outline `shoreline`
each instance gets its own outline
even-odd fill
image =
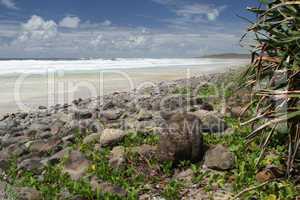
[[[140,89],[127,92],[115,92],[101,97],[93,98],[76,99],[70,104],[47,107],[41,107],[37,110],[30,110],[30,112],[21,112],[7,115],[0,119],[0,172],[2,169],[5,177],[10,165],[9,161],[12,156],[17,157],[16,163],[18,174],[22,175],[22,171],[34,171],[34,176],[38,176],[41,183],[47,176],[47,167],[56,168],[61,163],[63,168],[59,168],[59,178],[62,174],[67,175],[68,182],[75,182],[79,180],[85,180],[94,190],[95,182],[109,184],[109,188],[119,188],[108,192],[118,191],[116,195],[126,196],[130,191],[117,184],[97,178],[94,174],[95,170],[104,164],[106,170],[115,169],[122,170],[122,166],[126,165],[126,141],[130,141],[129,151],[138,151],[143,158],[150,155],[149,159],[157,160],[161,164],[168,161],[176,163],[182,159],[171,152],[176,151],[183,151],[187,157],[199,161],[204,159],[203,155],[205,153],[201,135],[211,134],[220,135],[232,134],[231,126],[224,120],[224,114],[220,112],[219,106],[203,96],[201,96],[209,84],[218,84],[236,72],[228,69],[226,72],[192,77],[188,79],[179,79],[171,81],[162,81],[151,87],[144,87]],[[194,130],[193,133],[181,133],[181,128],[174,138],[179,138],[174,144],[170,144],[172,134],[168,136],[166,127],[173,127],[173,123],[169,122],[168,117],[173,115],[185,118],[179,120],[180,128],[187,120],[191,120],[187,130]],[[155,186],[149,192],[140,190],[138,197],[145,195],[153,195],[157,193]],[[106,150],[110,153],[99,160],[89,156],[91,152],[101,156]],[[165,180],[164,172],[158,168],[158,178]],[[36,189],[33,191],[38,195],[48,195]],[[233,160],[226,169],[231,169],[234,165]],[[176,145],[169,149],[163,149],[169,145]],[[142,169],[151,170],[146,164]],[[224,147],[226,151],[233,157],[232,153]],[[109,172],[108,176],[112,176],[114,172]],[[118,149],[123,149],[120,156]],[[9,185],[11,180],[5,180]],[[231,190],[225,190],[229,195]],[[171,157],[164,157],[170,153]],[[140,162],[134,162],[138,164],[144,164]],[[56,196],[61,195],[57,191]],[[60,199],[66,199],[65,195]],[[197,149],[196,155],[193,150]],[[140,141],[138,144],[133,141]],[[21,188],[27,191],[28,188]],[[67,162],[62,161],[67,158]],[[228,159],[223,162],[228,163]]]
[[[227,69],[226,71],[217,73],[218,72],[215,72],[204,74],[193,76],[189,78],[177,78],[177,79],[173,77],[168,78],[165,76],[163,76],[162,80],[157,80],[151,83],[154,83],[158,88],[162,85],[168,86],[166,87],[177,85],[175,86],[179,88],[188,86],[185,84],[192,81],[191,85],[195,85],[206,82],[214,82],[221,77],[225,76],[231,72],[237,70],[235,69]],[[113,89],[110,91],[101,96],[92,96],[80,97],[72,99],[68,102],[62,103],[58,103],[54,105],[47,106],[40,104],[36,104],[36,106],[27,111],[16,110],[15,112],[5,112],[0,113],[0,121],[3,116],[14,114],[25,113],[33,113],[38,112],[42,110],[55,108],[56,107],[60,107],[65,105],[72,106],[73,102],[78,100],[79,98],[83,101],[98,100],[96,99],[105,98],[103,99],[109,98],[119,93],[130,94],[140,95],[139,93],[135,93],[136,87],[135,87],[131,90],[127,91],[126,89],[124,90],[119,90]],[[141,93],[150,89],[154,90],[153,89],[153,87],[149,86],[145,86],[147,87],[140,88]],[[43,109],[39,109],[40,106]]]
[[[54,82],[49,85],[49,77],[41,75],[32,75],[26,79],[20,88],[19,96],[21,100],[21,104],[25,104],[27,108],[27,111],[36,109],[40,106],[45,106],[47,107],[59,104],[71,103],[74,99],[95,97],[109,94],[117,91],[121,92],[133,90],[145,84],[158,84],[159,82],[170,81],[174,81],[178,79],[184,79],[188,76],[200,76],[212,74],[219,72],[226,72],[227,70],[239,68],[241,66],[232,66],[222,65],[214,68],[208,67],[160,67],[156,68],[128,69],[119,71],[113,70],[105,71],[91,72],[64,73],[63,76],[57,75],[51,80]],[[0,87],[3,97],[0,101],[0,113],[11,113],[19,111],[17,103],[15,103],[16,95],[12,92],[17,87],[13,84],[17,81],[16,77],[7,77],[0,80]],[[102,81],[99,77],[104,72],[103,79]],[[64,87],[58,91],[57,87]]]

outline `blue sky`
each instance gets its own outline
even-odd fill
[[[195,57],[207,54],[234,52],[247,52],[241,48],[238,42],[247,25],[244,21],[235,15],[240,15],[251,18],[244,8],[255,5],[255,1],[251,0],[41,0],[0,0],[0,58],[16,57],[21,58],[72,58],[101,57],[105,58],[118,57]]]

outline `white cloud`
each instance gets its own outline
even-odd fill
[[[0,0],[0,4],[10,9],[16,9],[14,10],[18,9],[16,6],[15,1],[13,0]]]
[[[106,27],[110,27],[112,26],[112,22],[110,20],[106,20],[101,22],[92,22],[88,20],[86,21],[85,21],[80,24],[80,28],[83,29],[96,29]]]
[[[0,57],[10,57],[14,56],[19,57],[61,57],[68,58],[75,57],[79,58],[84,57],[104,57],[108,58],[117,57],[194,57],[209,53],[237,51],[239,49],[238,42],[240,38],[242,27],[236,24],[223,26],[204,24],[197,26],[186,26],[184,30],[169,26],[161,29],[137,27],[122,27],[101,22],[97,23],[93,23],[85,21],[76,29],[69,30],[65,29],[58,29],[58,25],[53,20],[46,20],[39,16],[34,15],[26,22],[22,24],[9,22],[5,23],[0,20]],[[182,15],[177,18],[188,20],[186,22],[191,19]],[[207,16],[204,14],[200,14],[199,20]],[[185,13],[194,14],[194,10]]]
[[[64,17],[59,23],[60,28],[61,27],[68,28],[78,28],[80,24],[80,20],[81,22],[80,18],[79,18],[75,16],[68,16]]]
[[[191,18],[195,16],[206,16],[209,21],[215,21],[220,14],[220,12],[226,8],[226,6],[216,7],[206,4],[194,4],[190,5],[186,5],[181,8],[179,8],[176,12],[177,15],[180,16]]]
[[[188,33],[165,31],[152,31],[146,34],[143,33],[134,28],[127,29],[118,27],[113,29],[109,27],[91,31],[65,31],[61,30],[54,40],[39,40],[27,42],[24,46],[21,42],[10,44],[12,45],[0,47],[0,57],[10,56],[29,57],[61,57],[68,58],[75,57],[79,58],[86,57],[102,57],[106,58],[119,57],[195,57],[210,53],[234,51],[238,46],[239,35],[227,33],[205,32],[192,34]]]
[[[102,38],[103,40],[103,35],[99,34],[101,35],[99,35],[95,38],[91,40],[90,44],[95,47],[96,47],[101,44],[102,40],[103,42]]]
[[[225,5],[217,7],[212,4],[200,3],[189,3],[185,1],[175,0],[152,0],[153,2],[166,6],[178,16],[177,18],[168,19],[163,20],[163,21],[181,25],[185,23],[187,24],[204,22],[217,20],[221,13],[227,6]]]
[[[42,17],[35,15],[33,15],[26,23],[22,24],[22,28],[21,33],[18,38],[18,41],[25,42],[29,40],[37,41],[40,40],[47,40],[53,38],[57,35],[57,24],[53,21],[51,20],[47,21],[42,18]]]
[[[101,25],[105,26],[109,26],[113,23],[109,20],[106,20],[102,22]]]
[[[138,46],[141,45],[145,44],[146,40],[147,39],[143,36],[131,36],[129,39],[129,41],[133,44]]]

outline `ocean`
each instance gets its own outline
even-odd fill
[[[83,72],[107,70],[116,69],[135,69],[165,67],[214,67],[227,65],[227,66],[245,63],[245,59],[213,59],[201,58],[179,59],[129,59],[120,58],[116,59],[101,59],[79,60],[0,60],[0,75],[26,74],[44,74],[50,72],[58,71],[69,72]]]

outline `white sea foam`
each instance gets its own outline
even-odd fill
[[[193,59],[121,59],[107,60],[103,59],[81,60],[0,60],[0,75],[29,73],[32,74],[43,74],[48,72],[59,71],[69,72],[84,71],[104,70],[115,69],[135,69],[142,68],[165,67],[181,67],[179,66],[187,67],[209,65],[233,65],[245,63],[245,60],[229,59],[210,59],[197,58]]]

